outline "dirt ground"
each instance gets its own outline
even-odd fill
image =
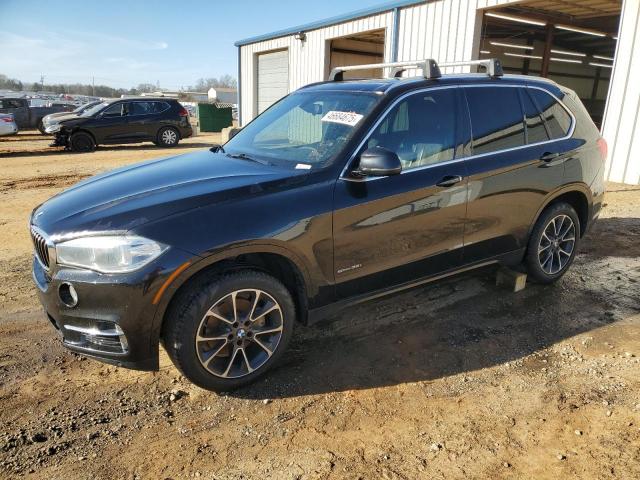
[[[40,310],[32,284],[27,219],[32,208],[60,190],[89,175],[135,161],[202,148],[216,141],[215,136],[201,136],[184,142],[172,152],[147,145],[102,148],[91,154],[75,155],[48,148],[44,138],[29,132],[0,140],[0,416],[0,476],[50,479],[127,478],[305,479],[524,478],[640,479],[640,187],[609,184],[603,216],[583,243],[572,270],[555,286],[530,285],[517,295],[495,286],[495,267],[480,270],[355,307],[311,328],[298,328],[285,362],[256,385],[221,396],[196,388],[181,378],[162,351],[159,373],[136,372],[102,364],[65,351]]]

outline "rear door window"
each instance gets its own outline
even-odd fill
[[[132,116],[135,115],[145,115],[149,114],[154,113],[154,102],[131,102],[130,104],[129,111],[128,115]]]
[[[570,115],[560,103],[552,96],[548,93],[537,88],[528,88],[528,90],[541,113],[546,125],[552,139],[556,139],[564,137],[568,134],[571,127],[572,120]]]
[[[469,107],[472,130],[472,146],[474,155],[489,153],[525,145],[525,133],[522,110],[517,87],[466,87],[465,91]]]
[[[532,144],[547,141],[550,139],[546,129],[538,108],[534,104],[526,88],[520,89],[520,91],[523,104],[525,119],[527,144]]]
[[[170,108],[170,105],[166,102],[152,102],[152,113],[160,113]]]

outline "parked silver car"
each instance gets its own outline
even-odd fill
[[[13,115],[0,113],[0,136],[5,136],[17,134],[18,130],[19,130],[14,118]]]

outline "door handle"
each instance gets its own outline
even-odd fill
[[[436,186],[443,187],[450,187],[462,181],[462,177],[459,175],[448,175],[444,177],[437,183],[436,182]]]
[[[561,154],[559,153],[555,153],[545,152],[539,159],[545,162],[549,162],[558,158]]]

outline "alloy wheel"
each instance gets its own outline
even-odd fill
[[[541,236],[538,248],[538,258],[540,266],[545,273],[551,275],[555,275],[564,269],[568,263],[575,247],[576,231],[575,225],[572,219],[568,215],[561,214],[551,219],[545,227]]]
[[[175,131],[170,129],[167,129],[162,132],[161,137],[162,140],[164,144],[169,145],[173,145],[177,140],[177,135]]]
[[[219,299],[205,314],[201,321],[196,334],[195,343],[197,354],[201,365],[209,372],[216,376],[224,378],[239,378],[248,375],[261,367],[271,358],[278,346],[283,333],[283,312],[277,301],[270,294],[258,289],[244,289],[234,291]]]

